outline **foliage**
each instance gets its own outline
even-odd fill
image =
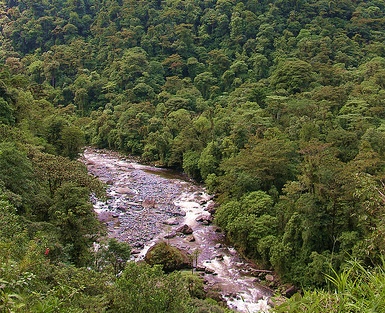
[[[340,273],[333,271],[333,275],[325,275],[330,285],[330,290],[324,290],[306,291],[303,296],[297,294],[282,304],[274,308],[273,312],[323,312],[326,310],[329,312],[381,312],[385,307],[385,297],[383,289],[385,281],[385,276],[383,264],[371,269],[366,269],[358,261],[354,260],[349,262],[349,266]]]
[[[110,238],[105,242],[98,243],[94,241],[93,248],[94,260],[94,264],[95,269],[100,270],[104,270],[105,266],[111,265],[115,276],[119,275],[124,269],[131,256],[131,247],[127,243],[118,241],[114,238]]]
[[[149,265],[143,264],[139,265],[134,263],[129,263],[122,275],[118,280],[116,284],[116,289],[110,311],[113,312],[187,312],[186,302],[188,293],[186,288],[183,285],[182,279],[178,271],[166,276],[162,271],[160,266],[149,267]]]
[[[26,253],[28,244],[41,240],[50,250],[50,263],[72,262],[78,265],[91,265],[95,261],[90,249],[99,231],[87,199],[90,192],[102,192],[102,186],[89,176],[77,160],[84,143],[138,155],[145,161],[183,170],[198,181],[205,182],[210,191],[217,194],[219,205],[216,221],[226,232],[229,239],[248,257],[276,270],[283,280],[306,286],[325,286],[323,272],[329,273],[330,263],[338,272],[352,255],[366,267],[376,264],[385,250],[382,238],[384,230],[384,92],[385,82],[384,39],[385,7],[382,1],[227,1],[211,0],[161,1],[102,0],[10,1],[0,3],[1,34],[0,61],[0,174],[1,206],[8,209],[3,221],[13,224],[20,235],[7,238],[24,252],[12,260],[18,263]],[[30,304],[16,290],[7,291],[8,302],[23,311]],[[61,305],[59,297],[41,297],[40,311]],[[72,230],[79,231],[80,237],[72,236]]]
[[[162,265],[165,272],[171,272],[180,269],[185,268],[189,266],[189,261],[187,255],[182,251],[177,248],[170,245],[165,242],[158,242],[154,246],[150,248],[145,257],[146,262],[151,265]]]

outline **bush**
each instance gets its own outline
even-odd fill
[[[162,265],[165,272],[168,273],[179,269],[188,268],[190,264],[187,254],[183,252],[177,248],[170,245],[165,242],[159,242],[149,249],[145,257],[145,261],[150,265]]]

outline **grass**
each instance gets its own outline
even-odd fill
[[[329,290],[306,290],[302,296],[297,294],[272,310],[272,312],[281,313],[298,313],[308,312],[316,313],[320,312],[337,313],[381,313],[385,312],[385,261],[382,265],[375,268],[366,268],[356,261],[350,261],[348,267],[339,273],[333,271],[333,275],[325,275],[329,285]]]

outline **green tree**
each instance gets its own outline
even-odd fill
[[[151,267],[145,264],[137,264],[131,261],[117,281],[110,307],[111,312],[145,312],[158,313],[162,312],[166,313],[176,313],[187,312],[187,305],[188,293],[187,289],[184,285],[182,277],[177,272],[167,275],[164,274],[160,266]]]
[[[287,180],[291,179],[295,173],[296,164],[290,160],[295,159],[294,146],[287,138],[280,136],[278,132],[274,134],[274,130],[265,131],[265,138],[254,137],[250,139],[248,145],[235,156],[222,162],[220,167],[224,174],[220,179],[220,190],[225,191],[236,196],[242,195],[243,193],[261,189],[267,191],[274,186],[279,190],[283,187]],[[274,136],[268,136],[269,133]]]
[[[72,160],[79,158],[79,154],[85,143],[85,140],[83,131],[79,128],[75,126],[67,126],[69,127],[64,127],[61,133],[61,144],[63,147],[63,151],[62,155],[68,157]]]
[[[0,181],[6,190],[10,192],[9,196],[9,200],[17,206],[22,206],[30,203],[38,189],[38,185],[34,179],[34,171],[31,162],[27,157],[26,153],[18,148],[15,143],[9,142],[2,142],[0,145]]]
[[[311,83],[315,81],[315,75],[313,70],[310,64],[304,61],[296,59],[283,60],[285,61],[280,62],[275,70],[272,74],[270,80],[271,84],[277,89],[284,89],[291,94],[307,91],[310,87]]]
[[[87,265],[91,260],[90,248],[92,244],[101,235],[101,227],[97,219],[92,206],[88,201],[89,191],[87,188],[78,186],[73,183],[65,182],[56,191],[54,199],[54,205],[49,209],[50,217],[50,221],[59,228],[61,239],[65,246],[65,251],[68,255],[69,260],[76,265],[81,266]]]
[[[123,271],[126,266],[126,265],[130,258],[131,253],[131,249],[129,245],[128,244],[124,242],[120,242],[113,238],[112,238],[107,241],[107,243],[106,250],[105,250],[103,258],[107,259],[107,260],[113,267],[115,276],[116,276],[122,271]]]
[[[208,99],[210,96],[212,92],[212,87],[216,86],[217,80],[210,72],[204,72],[197,75],[194,80],[194,84],[196,87],[201,93],[204,99]]]

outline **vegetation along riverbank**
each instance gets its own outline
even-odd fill
[[[146,163],[181,171],[204,186],[217,202],[214,224],[223,230],[229,243],[261,268],[274,271],[282,283],[301,291],[273,310],[280,312],[361,312],[384,311],[383,276],[384,234],[385,60],[385,1],[261,0],[179,0],[175,1],[89,0],[2,0],[0,7],[0,312],[220,312],[228,310],[199,293],[201,282],[178,272],[165,273],[158,267],[121,262],[136,248],[105,237],[108,229],[97,218],[89,195],[104,198],[107,186],[88,174],[85,165],[77,161],[85,145],[104,148],[139,157]],[[143,292],[132,293],[134,286]]]

